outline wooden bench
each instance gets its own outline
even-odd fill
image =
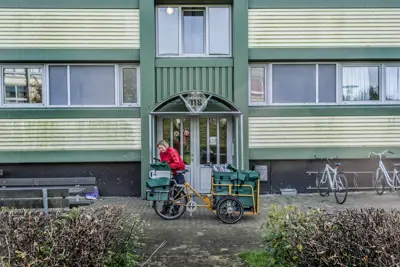
[[[88,200],[83,197],[79,197],[79,195],[94,192],[96,181],[96,177],[64,177],[62,178],[0,178],[0,190],[5,192],[9,190],[8,196],[10,201],[13,195],[16,201],[19,197],[19,194],[24,195],[28,195],[30,190],[36,197],[40,193],[43,199],[44,191],[42,190],[47,190],[47,197],[49,198],[49,194],[55,198],[61,197],[61,192],[68,192],[64,199],[68,200],[68,206],[71,207],[85,205],[89,205],[96,200]],[[54,201],[49,199],[49,203],[50,207]],[[53,200],[56,202],[61,200]]]
[[[57,189],[21,188],[0,188],[0,207],[4,207],[22,209],[20,208],[37,209],[44,209],[45,213],[48,213],[48,208],[69,208],[69,199],[67,198],[69,194],[69,190],[67,188],[63,189]]]

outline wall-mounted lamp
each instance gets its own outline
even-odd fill
[[[174,12],[174,8],[170,7],[169,6],[166,10],[167,14],[172,15]]]

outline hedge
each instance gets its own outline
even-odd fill
[[[28,210],[12,210],[4,209],[0,211],[0,266],[39,266],[43,267],[50,266],[135,266],[139,259],[137,251],[141,244],[140,240],[144,230],[144,224],[138,216],[131,215],[125,211],[124,206],[100,206],[94,208],[72,209],[67,212],[52,212],[47,215],[40,211]]]

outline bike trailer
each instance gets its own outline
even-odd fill
[[[259,200],[259,185],[260,173],[256,171],[246,170],[237,170],[236,168],[228,166],[230,170],[229,172],[222,172],[214,171],[213,176],[213,181],[212,190],[215,200],[215,204],[226,195],[230,195],[238,197],[243,206],[245,210],[256,211],[258,212]]]

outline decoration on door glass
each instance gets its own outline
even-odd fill
[[[185,165],[190,165],[190,129],[185,128],[185,122],[189,122],[185,119],[181,120],[182,119],[174,119],[173,124],[172,122],[173,128],[173,146],[178,152],[183,159]],[[183,137],[182,139],[181,137],[181,132]]]
[[[208,98],[201,92],[189,92],[186,97],[184,97],[180,96],[184,102],[188,110],[189,111],[194,113],[203,112],[207,106],[208,102],[211,97],[211,94]]]
[[[217,144],[217,137],[213,136],[210,136],[209,138],[209,142],[210,146],[216,146]]]

